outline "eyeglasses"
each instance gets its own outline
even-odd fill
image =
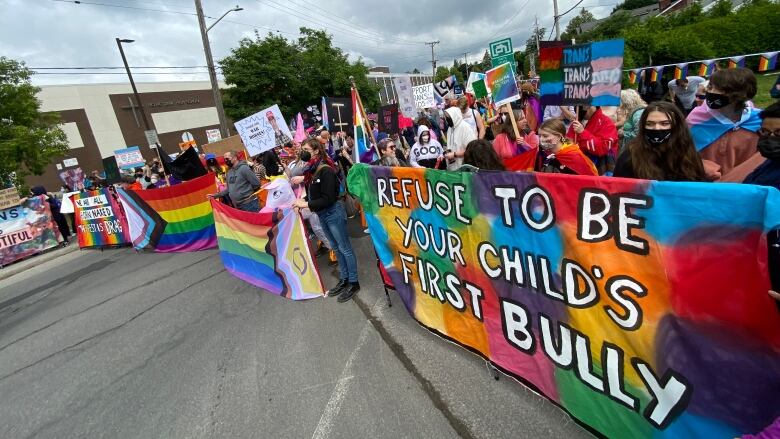
[[[763,138],[774,137],[780,137],[780,129],[777,129],[773,131],[768,130],[766,129],[762,128],[757,131],[758,135]]]
[[[706,95],[702,94],[697,94],[696,93],[695,98],[700,100],[704,100],[706,99]]]
[[[394,144],[390,144],[386,146],[386,149],[396,149],[396,145]]]

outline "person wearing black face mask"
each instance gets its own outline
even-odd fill
[[[757,151],[758,136],[755,132],[761,127],[760,110],[754,108],[750,100],[756,95],[757,85],[755,76],[749,69],[738,68],[716,71],[711,77],[704,98],[704,104],[693,109],[687,118],[687,122],[697,149],[704,161],[705,169],[710,180],[729,182],[740,182],[763,161]]]
[[[237,153],[233,152],[225,152],[224,157],[225,164],[229,169],[226,175],[226,181],[227,187],[223,190],[217,193],[208,195],[209,198],[220,198],[228,196],[236,209],[253,212],[259,212],[259,201],[256,193],[259,189],[261,184],[255,173],[246,161],[240,160],[234,161],[237,157]]]
[[[701,159],[696,151],[690,134],[685,123],[685,117],[676,105],[668,102],[654,102],[647,107],[641,117],[638,134],[617,158],[613,176],[618,177],[668,181],[705,181],[705,174]]]

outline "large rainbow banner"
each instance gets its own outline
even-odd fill
[[[595,431],[612,438],[730,438],[760,431],[780,415],[780,312],[768,295],[766,232],[780,226],[780,193],[776,189],[749,185],[657,182],[624,179],[502,172],[460,173],[408,168],[354,166],[349,173],[349,190],[360,198],[376,251],[410,314],[425,327],[484,356],[502,370],[534,388]]]
[[[624,45],[624,40],[610,40],[584,44],[563,46],[556,44],[548,44],[540,50],[540,97],[542,105],[575,105],[620,106],[620,98]]]
[[[309,299],[323,296],[324,292],[318,272],[309,248],[301,217],[291,209],[280,212],[256,213],[243,211],[229,207],[213,199],[212,204],[221,258],[227,270],[235,276],[268,292],[295,300]]]
[[[94,191],[85,191],[71,195],[71,201],[74,207],[74,212],[79,248],[102,248],[112,246],[123,246],[131,243],[129,229],[122,210],[118,202],[107,188]]]
[[[136,249],[153,249],[158,252],[187,252],[215,248],[217,243],[212,207],[207,195],[217,192],[216,182],[214,174],[208,174],[174,186],[138,191],[118,191],[119,198],[125,208],[130,224],[131,238]]]

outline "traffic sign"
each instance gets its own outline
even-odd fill
[[[490,43],[489,46],[490,54],[491,58],[497,58],[497,57],[509,54],[509,55],[513,54],[513,48],[511,38],[506,38],[504,39],[495,41]]]
[[[514,59],[514,55],[511,53],[506,55],[502,55],[498,57],[491,58],[491,66],[496,67],[503,64],[509,63],[516,74],[517,69],[515,60]]]

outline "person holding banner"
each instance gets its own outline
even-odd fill
[[[470,142],[467,146],[464,156],[464,164],[460,170],[463,171],[505,171],[506,169],[503,163],[494,150],[490,142],[484,139],[478,139]]]
[[[638,135],[618,157],[614,172],[615,177],[633,178],[664,181],[706,181],[705,171],[685,122],[685,116],[675,104],[668,102],[655,102],[646,107],[640,120]]]
[[[577,143],[582,151],[586,153],[596,166],[600,175],[612,172],[617,154],[618,144],[618,138],[617,129],[613,121],[597,106],[581,106],[578,115],[578,119],[571,123],[567,133],[567,137]]]
[[[512,158],[522,153],[539,147],[539,138],[530,128],[524,112],[520,110],[512,110],[514,114],[518,128],[520,132],[520,138],[516,137],[513,124],[506,105],[500,115],[500,123],[497,127],[497,133],[493,142],[493,147],[497,155],[503,160]]]
[[[340,272],[340,279],[337,285],[325,294],[329,297],[341,296],[337,301],[345,302],[352,298],[360,289],[360,285],[358,281],[357,262],[346,228],[347,215],[343,204],[339,202],[339,183],[336,171],[336,166],[328,156],[324,146],[316,139],[310,139],[303,143],[301,154],[301,160],[308,161],[302,177],[294,177],[290,182],[297,184],[303,181],[306,187],[307,199],[297,199],[293,206],[299,209],[309,209],[318,216],[324,228],[325,234],[335,250]]]
[[[569,142],[566,136],[565,123],[560,119],[550,119],[543,122],[539,127],[540,147],[540,159],[537,164],[538,172],[597,176],[598,172],[593,163],[580,149],[578,145]]]

